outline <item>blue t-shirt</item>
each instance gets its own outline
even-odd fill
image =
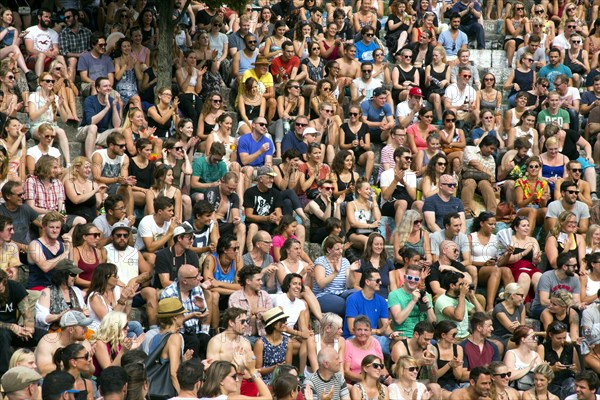
[[[467,26],[473,24],[478,23],[478,18],[470,12],[469,12],[461,17],[461,25]],[[459,13],[463,11],[467,8],[469,4],[465,4],[459,1],[453,5],[451,11],[457,13]],[[476,2],[473,8],[477,11],[481,13],[481,8],[480,4]]]
[[[100,77],[108,77],[109,73],[114,73],[115,69],[114,64],[112,60],[108,55],[104,54],[99,58],[97,59],[92,56],[90,52],[83,52],[79,58],[77,65],[77,72],[88,71],[88,77],[94,81]]]
[[[462,202],[459,198],[452,196],[448,202],[443,201],[438,194],[432,196],[425,199],[423,207],[423,213],[428,212],[435,212],[435,221],[438,226],[442,229],[444,229],[443,219],[446,214],[456,212],[464,212],[464,206]],[[431,230],[433,227],[427,227]]]
[[[368,45],[362,42],[363,41],[359,41],[355,43],[356,51],[356,57],[359,62],[371,61],[372,62],[374,61],[373,52],[380,47],[373,41]]]
[[[480,139],[483,135],[485,131],[482,128],[478,127],[480,128],[476,128],[471,132],[471,136],[473,140],[475,140]],[[498,138],[498,135],[496,131],[492,129],[489,133],[489,135],[491,135],[497,138]]]
[[[260,154],[257,158],[247,165],[255,167],[264,165],[266,156],[272,156],[274,151],[274,146],[272,141],[267,137],[263,135],[259,140],[260,141],[255,141],[250,132],[240,137],[238,141],[238,153],[237,158],[240,165],[245,166],[242,162],[240,157],[240,153],[246,153],[250,155],[256,152],[261,148],[264,143],[269,143],[269,150],[264,153]]]
[[[81,126],[87,126],[92,124],[91,120],[94,116],[98,114],[104,109],[105,105],[100,104],[97,96],[89,96],[85,98],[83,106],[83,117],[81,122]],[[113,109],[112,107],[114,99],[111,97],[109,97],[110,108],[103,118],[96,124],[98,128],[98,133],[101,133],[109,129],[113,128],[112,123],[112,117]],[[120,109],[119,105],[116,106]]]
[[[289,149],[294,149],[298,151],[302,154],[308,154],[308,148],[307,144],[303,141],[298,139],[295,133],[289,130],[284,136],[281,143],[281,152],[283,153]]]
[[[539,72],[538,77],[539,78],[543,77],[548,79],[549,83],[549,91],[554,91],[555,89],[554,84],[554,80],[558,75],[565,74],[568,78],[572,78],[572,72],[570,68],[565,65],[561,63],[557,66],[553,67],[549,64],[542,67]]]
[[[444,47],[445,51],[448,56],[456,56],[458,52],[462,47],[464,45],[468,45],[468,37],[463,31],[459,31],[457,38],[453,40],[450,30],[446,30],[441,33],[438,39],[438,44]]]
[[[386,300],[381,296],[375,293],[373,299],[367,301],[361,290],[349,296],[346,301],[346,310],[345,317],[355,318],[360,315],[364,315],[368,317],[371,322],[372,329],[377,328],[379,320],[382,318],[388,318],[388,308]],[[352,336],[349,331],[346,318],[344,322],[343,334],[345,338]]]
[[[366,116],[368,121],[375,122],[381,122],[384,118],[389,116],[393,116],[392,107],[386,102],[381,108],[375,108],[373,105],[373,101],[369,100],[361,102],[361,107],[362,113]],[[377,127],[371,127],[370,130],[373,131],[377,131],[381,129]]]

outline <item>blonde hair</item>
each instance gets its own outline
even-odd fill
[[[587,247],[591,249],[593,247],[593,243],[592,242],[594,233],[600,229],[600,225],[596,224],[591,224],[593,225],[590,225],[586,234],[585,241]]]
[[[571,217],[576,217],[576,216],[573,212],[569,211],[564,211],[559,214],[559,215],[555,224],[552,228],[549,233],[549,235],[557,237],[559,233],[560,233],[562,229],[562,225]]]
[[[338,315],[331,312],[326,312],[328,313],[323,314],[322,318],[320,322],[320,333],[322,336],[325,332],[325,327],[329,325],[339,328],[343,326],[343,319]]]
[[[560,304],[561,302],[561,306],[567,308],[572,304],[573,300],[573,296],[571,293],[564,289],[560,289],[553,292],[552,291],[550,298],[552,299],[556,299]]]
[[[87,162],[91,164],[91,162],[87,157],[83,156],[78,156],[72,161],[71,165],[68,169],[66,176],[67,179],[72,179],[70,180],[77,179],[79,176],[79,172],[78,174],[77,169],[81,167]]]
[[[396,364],[395,365],[395,371],[396,377],[399,377],[405,368],[407,368],[411,366],[418,366],[417,361],[414,357],[407,355],[403,355],[405,356],[400,356]]]
[[[111,311],[105,315],[101,322],[99,327],[90,340],[91,344],[99,340],[104,342],[110,344],[111,348],[116,351],[118,346],[122,344],[126,336],[125,335],[124,328],[127,324],[127,316],[125,313],[118,311]]]
[[[403,247],[408,238],[413,228],[414,221],[420,219],[421,215],[417,211],[413,210],[407,210],[404,214],[401,220],[396,227],[394,231],[394,235],[398,235],[398,239]]]
[[[438,45],[432,50],[437,52],[441,55],[442,59],[442,61],[445,65],[447,62],[447,55],[446,51],[444,47],[440,45]]]
[[[13,354],[10,359],[8,368],[10,369],[20,365],[20,363],[25,361],[27,357],[32,357],[35,361],[35,356],[33,351],[28,348],[21,348],[16,350]]]
[[[141,112],[143,115],[143,110],[140,109],[136,107],[132,107],[134,108],[130,108],[123,123],[122,128],[123,132],[126,129],[131,128],[131,119],[134,115],[137,112]]]
[[[520,287],[518,283],[512,282],[505,286],[505,288],[504,292],[500,293],[499,297],[503,300],[507,299],[512,295],[518,292],[518,291]]]
[[[545,142],[546,147],[547,149],[548,145],[558,145],[558,138],[556,136],[552,136],[548,138],[547,138]]]

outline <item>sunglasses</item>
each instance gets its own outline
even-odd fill
[[[543,88],[547,88],[545,89],[549,88],[549,85],[547,84],[543,84],[541,85]]]
[[[495,81],[495,78],[484,78],[484,81]]]
[[[296,122],[295,125],[295,126],[300,127],[305,127],[309,124],[300,123]]]
[[[469,79],[473,76],[471,75],[462,75],[464,78]]]
[[[321,111],[328,113],[333,113],[333,110],[331,109],[324,109]]]
[[[445,185],[451,188],[453,188],[457,186],[457,184],[455,183],[443,183],[443,185]]]
[[[535,60],[532,58],[525,58],[524,60],[527,61],[532,62]]]
[[[417,372],[419,369],[419,367],[414,366],[410,367],[404,368],[410,372]]]
[[[581,44],[581,40],[572,40],[572,43],[575,44]]]
[[[116,146],[122,149],[126,149],[127,145],[125,144],[117,144]]]
[[[453,122],[456,120],[453,118],[447,118],[446,117],[445,122]]]
[[[441,166],[445,166],[448,164],[445,162],[437,162],[436,165]]]
[[[359,115],[359,113],[353,112],[348,113],[350,114],[348,115],[353,116],[355,117]]]
[[[413,159],[413,157],[411,156],[404,156],[403,158],[408,161],[412,161]]]
[[[105,43],[99,43],[97,44],[99,47],[103,47],[102,48],[107,46],[107,44]]]
[[[420,282],[421,278],[419,277],[412,276],[410,275],[406,275],[405,277],[407,281],[412,281],[416,283]]]
[[[249,44],[257,44],[257,41],[253,40],[254,41],[250,41],[246,42],[247,46]]]
[[[370,34],[366,34],[364,35],[368,37],[372,37],[375,35],[371,33]]]
[[[578,194],[580,193],[579,190],[566,190],[566,192],[572,195],[573,194]]]
[[[370,70],[361,70],[361,72],[366,73],[370,73],[373,71],[369,69]]]
[[[88,236],[93,236],[94,238],[98,238],[102,235],[99,233],[88,233],[83,235]]]
[[[571,25],[567,26],[567,28],[572,29],[576,29],[576,25]]]
[[[222,103],[222,99],[212,99],[212,102],[215,103]]]
[[[582,172],[582,168],[572,168],[571,171],[575,173],[580,173]]]
[[[494,374],[494,376],[499,377],[503,379],[508,378],[506,377],[510,378],[511,376],[511,372],[509,371],[510,372],[502,373]]]
[[[43,81],[47,83],[55,83],[55,80],[53,79],[44,79]]]
[[[524,10],[524,7],[516,7],[515,9],[516,11],[520,11]]]
[[[77,275],[76,273],[69,272],[68,276],[69,274],[69,276],[74,278],[78,276]]]
[[[293,85],[291,86],[290,87],[290,88],[294,89],[298,89],[301,87],[298,85]]]
[[[371,366],[376,369],[382,369],[384,368],[384,364],[382,363],[372,363]]]
[[[87,353],[83,356],[77,357],[72,358],[74,359],[82,359],[89,360],[91,356],[90,357],[90,353],[86,352]]]
[[[244,325],[249,323],[249,320],[247,319],[242,319],[238,321],[240,322],[240,324]]]
[[[261,126],[267,126],[267,123],[260,122],[256,122],[255,124]]]
[[[322,90],[326,92],[330,92],[331,90],[331,88],[329,87],[323,87]]]
[[[543,14],[544,12],[544,10],[543,9],[539,9],[534,12],[537,14]]]
[[[183,147],[174,147],[174,150],[178,151],[182,151],[183,149]]]
[[[15,79],[15,76],[13,75],[8,75],[7,74],[6,79],[11,80],[11,81]]]
[[[333,187],[328,187],[330,186],[326,187],[324,186],[321,188],[327,191],[333,191]]]
[[[130,236],[129,233],[117,233],[113,235],[116,237],[119,238],[128,238]]]
[[[228,250],[232,250],[237,252],[238,250],[239,252],[240,247],[238,246],[234,247],[232,247]]]
[[[528,168],[531,169],[538,169],[541,167],[538,165],[529,165]]]
[[[56,135],[45,135],[44,138],[47,139],[54,139]]]

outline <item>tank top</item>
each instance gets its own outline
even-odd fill
[[[131,159],[129,165],[128,172],[130,176],[135,176],[137,180],[136,186],[146,189],[150,188],[153,181],[153,175],[155,168],[155,164],[149,161],[147,166],[143,168],[139,167],[135,161],[135,159]]]
[[[260,112],[260,105],[252,105],[245,103],[244,102],[244,106],[246,114],[246,115],[249,121],[252,121],[259,116]]]
[[[354,174],[352,172],[351,174],[351,178],[348,182],[344,182],[340,177],[338,173],[336,172],[335,174],[337,179],[337,183],[338,191],[342,191],[346,189],[351,185],[355,184]],[[355,198],[353,193],[347,193],[343,196],[345,196],[345,200],[343,201],[351,201]]]
[[[228,168],[231,162],[230,157],[233,151],[233,147],[234,141],[229,135],[227,138],[227,142],[223,141],[221,137],[219,136],[218,131],[212,131],[213,141],[215,143],[221,143],[224,145],[226,153],[225,154],[222,160],[225,164],[226,164]]]
[[[102,159],[102,170],[101,175],[102,177],[111,178],[119,177],[121,168],[125,155],[117,156],[113,159],[109,157],[107,153],[108,149],[101,149],[94,152],[94,154],[99,154]]]
[[[441,82],[441,81],[446,79],[446,77],[447,69],[450,67],[448,66],[450,65],[446,64],[442,72],[436,72],[432,65],[432,67],[430,70],[430,72],[431,76]]]
[[[306,264],[303,260],[299,260],[298,265],[298,270],[296,273],[301,275],[305,268]],[[292,273],[285,263],[284,259],[280,263],[284,268],[286,276],[287,275],[291,273]],[[279,294],[283,293],[283,292],[280,285],[278,279],[277,282],[277,294]]]
[[[526,131],[522,131],[521,126],[515,126],[515,139],[522,137],[527,137],[529,142],[532,146],[533,149],[533,141],[534,137],[533,132],[533,127]],[[533,154],[532,149],[528,149],[528,155],[532,155]]]
[[[327,61],[333,61],[339,58],[339,47],[334,45],[333,48],[333,49],[329,56],[324,58]],[[328,45],[326,41],[323,40],[322,43],[325,50],[328,50],[331,46]]]
[[[17,176],[19,176],[19,167],[22,161],[22,152],[23,150],[20,146],[17,152],[18,153],[13,154],[11,158],[9,159],[8,164],[9,172],[13,173]],[[6,149],[10,148],[4,139],[0,139],[0,144],[6,148]]]
[[[550,166],[545,164],[543,160],[542,158],[542,177],[546,178],[555,177],[562,177],[564,173],[564,165],[554,166]]]
[[[581,65],[577,64],[574,64],[571,57],[572,57],[568,50],[566,51],[565,52],[564,61],[564,65],[568,67],[573,71],[571,72],[579,73],[584,71],[584,69]],[[575,58],[578,61],[583,63],[583,59],[582,52],[581,49],[578,54]]]
[[[247,57],[244,51],[240,51],[240,58],[239,67],[240,75],[243,75],[244,72],[252,68],[254,66],[252,65],[256,60],[256,58],[258,53],[256,51],[251,57]]]
[[[40,269],[34,262],[29,265],[29,276],[27,288],[30,289],[39,287],[43,287],[43,288],[51,286],[51,279],[54,271],[52,270],[45,272]],[[46,260],[51,260],[61,255],[64,251],[64,245],[62,242],[58,242],[59,244],[59,248],[56,253],[52,253],[50,249],[45,246],[39,239],[36,239],[40,246],[43,254]]]
[[[370,220],[372,216],[372,211],[371,213],[372,205],[370,201],[369,203],[369,207],[367,210],[361,209],[359,209],[357,204],[356,201],[353,201],[355,207],[354,214],[354,215],[356,222],[366,223]]]
[[[67,214],[72,215],[80,216],[86,219],[87,222],[90,223],[96,218],[96,196],[92,195],[90,198],[83,202],[78,204],[73,203],[70,198],[66,195],[64,200],[65,208]],[[83,193],[79,193],[76,188],[75,190],[77,195],[81,195]],[[95,186],[92,182],[92,188]]]
[[[438,377],[438,383],[442,386],[448,384],[452,384],[457,382],[454,376],[451,368],[443,375]],[[440,360],[440,351],[437,343],[432,345],[437,349],[438,354],[438,358],[436,362],[438,371],[451,361],[449,360]],[[453,358],[458,356],[457,344],[452,344]]]
[[[188,87],[189,86],[195,87],[197,83],[198,75],[197,70],[194,68],[193,74],[188,83]],[[187,78],[187,72],[184,67],[181,67],[182,76],[184,80]]]
[[[586,296],[591,296],[597,294],[598,290],[600,290],[600,281],[594,281],[590,279],[590,278],[588,274],[587,284],[585,290]]]
[[[413,249],[418,252],[421,256],[425,256],[424,249],[424,236],[422,232],[423,231],[420,231],[419,235],[419,240],[416,242],[412,243],[408,242],[408,240],[404,243],[404,247]]]
[[[96,249],[94,249],[94,259],[95,259],[94,263],[89,263],[85,262],[79,249],[75,248],[79,255],[79,260],[77,266],[84,271],[79,274],[80,278],[87,281],[91,281],[93,273],[96,268],[99,264],[99,260]]]
[[[517,69],[515,69],[514,77],[513,82],[518,84],[520,88],[520,91],[527,91],[531,90],[533,86],[534,76],[534,70],[532,69],[528,72],[522,72]],[[516,94],[518,92],[512,87],[509,96]]]
[[[490,110],[494,111],[497,107],[497,103],[496,98],[490,101],[491,100],[486,100],[483,95],[482,93],[481,95],[480,108],[483,110]],[[497,93],[496,96],[498,95]]]
[[[222,269],[219,258],[218,253],[214,252],[216,253],[211,254],[215,261],[215,270],[213,274],[214,278],[219,281],[227,283],[235,283],[236,269],[235,260],[231,262],[230,269],[226,272]]]
[[[577,265],[579,266],[580,261],[578,255],[578,244],[576,238],[574,234],[571,234],[571,235],[570,239],[572,244],[570,249],[568,249],[567,253],[577,260]],[[558,254],[561,254],[565,248],[564,243],[558,242],[557,241]]]
[[[163,138],[168,137],[172,126],[172,117],[170,117],[163,125],[153,119],[149,114],[148,116],[148,127],[157,127],[154,136]],[[162,117],[161,113],[158,107],[156,105],[155,108],[158,115]],[[193,85],[191,79],[189,85],[195,87],[195,82]],[[196,75],[198,73],[194,70]]]

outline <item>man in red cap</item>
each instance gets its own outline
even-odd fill
[[[420,109],[423,105],[423,95],[421,89],[418,87],[412,87],[409,92],[409,95],[405,101],[398,103],[396,110],[396,116],[401,127],[406,128],[412,124],[418,122],[418,114]]]

